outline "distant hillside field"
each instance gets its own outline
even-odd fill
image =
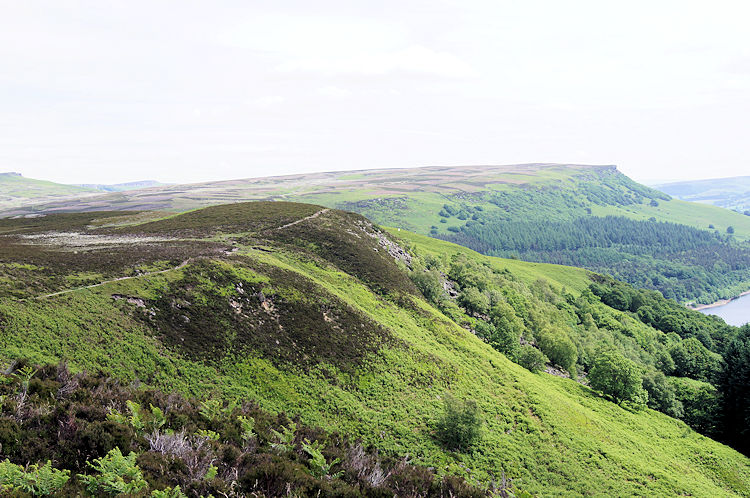
[[[62,199],[72,199],[97,193],[97,189],[62,184],[46,181],[26,178],[18,173],[0,173],[0,211],[11,209],[21,206],[54,201]]]
[[[359,215],[306,204],[263,202],[212,207],[169,217],[139,213],[95,212],[0,220],[0,363],[8,367],[15,359],[46,366],[65,359],[71,371],[102,372],[127,384],[149,386],[202,398],[256,400],[262,410],[298,417],[301,424],[321,427],[381,452],[435,470],[439,475],[456,474],[483,488],[510,479],[515,487],[540,496],[745,496],[750,494],[750,460],[738,452],[694,431],[684,422],[646,407],[644,392],[619,404],[568,377],[584,379],[605,347],[657,383],[652,402],[708,434],[727,434],[707,408],[716,409],[714,358],[741,338],[736,329],[662,299],[604,279],[597,285],[586,270],[486,257],[450,243],[394,229],[388,234]],[[142,421],[123,418],[98,423],[95,434],[64,423],[84,415],[55,413],[53,423],[62,425],[60,450],[94,439],[88,456],[101,457],[126,431],[117,420],[139,427]],[[440,423],[449,397],[475,406],[482,424],[478,435],[461,446],[451,446]],[[255,480],[232,474],[256,451],[249,447],[231,449],[215,460],[219,478],[251,492]],[[156,399],[170,424],[185,424],[196,411],[175,399]],[[305,482],[301,474],[308,459],[299,439],[293,440],[293,459],[304,464],[284,471],[292,492]],[[285,468],[264,438],[264,482]],[[14,464],[25,465],[30,451],[2,442]],[[30,392],[58,392],[48,369]],[[683,365],[681,358],[696,353],[707,360],[696,368]],[[152,480],[157,455],[138,458]],[[2,398],[3,414],[18,409],[15,394]],[[31,432],[35,416],[11,422]],[[227,424],[209,425],[222,444]],[[629,312],[636,298],[649,314]],[[537,357],[528,367],[555,373],[533,373],[519,364]],[[166,473],[154,486],[176,485]],[[69,451],[69,466],[84,465]],[[271,444],[281,441],[261,426]]]
[[[104,192],[117,192],[142,189],[156,187],[166,185],[166,184],[160,182],[149,180],[138,181],[114,184],[81,184],[77,186],[98,190]]]
[[[250,200],[286,200],[307,202],[359,213],[379,223],[459,243],[484,254],[583,267],[621,279],[640,287],[657,290],[683,303],[708,303],[736,296],[750,288],[750,217],[718,207],[672,199],[669,195],[634,182],[611,166],[595,166],[544,164],[498,166],[434,167],[321,173],[161,187],[108,194],[6,210],[5,215],[22,215],[47,212],[104,210],[154,210],[178,212],[214,204]]]
[[[743,213],[750,210],[750,176],[738,177],[677,182],[655,185],[656,188],[679,199],[710,204]]]
[[[10,173],[0,173],[0,211],[13,210],[25,206],[32,206],[41,205],[52,202],[70,202],[77,203],[94,195],[106,192],[117,192],[149,188],[165,184],[153,181],[142,181],[108,185],[104,184],[90,184],[72,185],[62,184],[46,181],[27,178],[19,173],[12,172]]]

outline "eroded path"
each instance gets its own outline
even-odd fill
[[[321,215],[329,211],[329,208],[325,208],[313,214],[284,225],[276,228],[275,230],[281,230],[305,221],[316,218]]]
[[[139,278],[165,273],[181,269],[191,262],[191,260],[187,260],[174,267],[157,271],[144,273],[137,275],[116,278],[89,285],[64,290],[34,297],[37,300],[56,296],[77,291],[99,287],[110,283]]]

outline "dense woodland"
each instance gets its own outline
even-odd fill
[[[567,221],[501,221],[470,225],[456,233],[444,238],[486,254],[505,257],[518,257],[527,260],[582,267],[601,273],[605,273],[642,288],[658,290],[666,297],[685,302],[697,295],[702,302],[712,302],[722,297],[716,289],[727,289],[750,280],[750,246],[736,244],[728,237],[678,224],[652,221],[639,221],[616,216],[598,217],[590,216]]]
[[[733,296],[745,290],[750,282],[750,246],[733,240],[731,227],[723,234],[707,227],[703,230],[676,223],[632,219],[621,216],[594,216],[591,208],[612,206],[625,207],[641,203],[656,209],[660,202],[669,202],[669,196],[638,184],[623,175],[616,174],[598,176],[596,181],[583,181],[567,188],[558,187],[521,188],[460,198],[443,206],[439,213],[442,221],[459,220],[462,225],[451,224],[446,233],[434,225],[430,235],[468,247],[484,254],[580,267],[607,274],[641,288],[658,290],[666,297],[683,302],[690,301],[706,303]],[[494,209],[482,208],[481,203],[490,203]]]

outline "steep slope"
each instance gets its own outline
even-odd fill
[[[254,399],[266,410],[300,416],[304,423],[332,429],[389,454],[409,454],[415,462],[482,483],[505,476],[522,488],[541,495],[662,495],[729,496],[750,494],[750,461],[739,453],[694,432],[683,423],[651,410],[620,407],[570,379],[529,372],[511,361],[423,299],[406,270],[417,262],[385,233],[360,216],[310,205],[286,203],[255,203],[215,207],[144,223],[138,216],[101,213],[50,216],[31,220],[3,220],[0,314],[0,362],[23,358],[46,365],[65,357],[72,369],[84,369],[191,395]],[[465,452],[446,451],[435,436],[435,422],[447,394],[477,401],[484,423],[481,440]],[[576,296],[586,292],[586,271],[488,258],[487,265],[497,267],[498,277],[513,279],[518,290],[541,304],[528,283],[546,275],[552,286],[538,291],[562,295],[561,284]],[[442,252],[442,248],[421,244],[416,239],[409,242],[417,253]],[[549,302],[543,307],[552,317],[557,306]]]
[[[62,200],[71,200],[97,193],[96,189],[79,186],[65,185],[47,181],[25,178],[19,173],[0,173],[0,210],[6,210],[22,206]]]
[[[612,166],[530,164],[503,166],[434,167],[313,174],[162,187],[15,209],[4,214],[112,209],[181,211],[211,204],[249,200],[294,200],[357,212],[377,222],[449,240],[490,255],[577,266],[609,274],[643,288],[659,290],[667,296],[685,303],[709,303],[739,295],[750,287],[750,218],[718,207],[681,201],[632,181]],[[639,235],[635,243],[630,241],[631,235]]]
[[[270,414],[251,402],[187,399],[178,394],[121,385],[116,379],[70,372],[64,363],[35,370],[19,362],[5,373],[0,373],[0,394],[5,409],[0,414],[0,443],[11,458],[0,462],[0,492],[5,496],[142,496],[180,498],[204,496],[271,497],[288,495],[305,496],[409,496],[473,498],[488,497],[488,490],[473,486],[457,476],[436,476],[434,469],[411,465],[404,458],[388,457],[338,435],[290,419],[284,414]],[[27,465],[41,460],[45,465]],[[122,480],[112,478],[122,473]]]

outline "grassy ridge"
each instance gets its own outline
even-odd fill
[[[21,214],[41,211],[87,211],[111,208],[124,210],[149,209],[180,211],[229,202],[276,199],[281,200],[298,200],[308,196],[324,198],[333,202],[383,198],[405,197],[409,194],[423,192],[440,196],[446,194],[482,191],[488,185],[542,185],[560,181],[574,174],[596,169],[611,169],[612,167],[548,164],[528,164],[526,165],[446,167],[368,170],[349,172],[330,172],[179,185],[169,185],[138,191],[103,194],[91,199],[70,200],[43,205],[41,200],[28,203],[26,208],[7,214]]]
[[[257,400],[264,409],[300,416],[303,422],[347,434],[391,454],[410,454],[415,462],[484,482],[504,474],[526,490],[545,496],[616,495],[662,495],[729,496],[750,494],[750,461],[737,452],[695,433],[684,424],[651,410],[630,411],[615,405],[569,379],[531,373],[513,363],[426,303],[404,283],[402,292],[384,293],[383,282],[398,282],[397,263],[383,256],[382,239],[358,217],[331,212],[292,226],[289,234],[279,227],[261,236],[231,237],[238,250],[230,255],[207,254],[204,259],[165,273],[141,276],[51,298],[21,302],[8,296],[0,298],[0,362],[23,356],[43,365],[66,357],[72,368],[106,372],[114,377],[204,397],[211,394]],[[434,436],[435,420],[446,394],[477,400],[485,420],[482,440],[468,453],[446,452]],[[542,277],[578,293],[585,287],[586,273],[581,270],[475,256],[508,270],[526,283]],[[224,343],[225,353],[196,357],[193,350],[166,339],[173,333],[194,334],[199,325],[217,333],[214,339]],[[307,347],[294,338],[295,326],[276,321],[281,310],[300,324],[298,333],[314,330],[335,339],[350,356],[343,358]],[[436,253],[467,251],[452,244],[396,231],[419,251]],[[286,354],[275,354],[273,348],[249,347],[240,337],[247,330],[278,339]],[[371,255],[372,264],[354,253],[339,252],[338,246],[359,240],[358,252]],[[377,336],[376,347],[354,347],[363,331]],[[214,325],[185,310],[204,310],[216,319]],[[281,333],[263,327],[269,322],[281,324]],[[301,207],[296,219],[309,216],[309,207]],[[378,274],[367,271],[368,263],[382,269]],[[330,238],[335,233],[347,234],[345,239]]]
[[[276,366],[267,359],[228,357],[215,366],[200,365],[165,350],[135,323],[122,320],[106,295],[67,297],[33,313],[3,306],[2,311],[14,316],[4,335],[6,356],[25,355],[36,361],[50,361],[65,355],[73,365],[94,370],[101,368],[118,377],[142,379],[150,384],[202,396],[212,393],[256,399],[267,409],[301,415],[304,421],[364,439],[368,443],[395,453],[411,453],[419,463],[457,471],[462,463],[472,469],[471,474],[480,481],[504,472],[525,489],[542,494],[575,495],[591,492],[614,495],[691,493],[700,496],[747,492],[748,462],[743,456],[691,431],[686,425],[649,410],[632,413],[598,397],[572,381],[528,373],[424,305],[420,317],[391,305],[384,306],[365,288],[342,275],[316,269],[322,287],[349,297],[364,309],[381,308],[372,315],[406,342],[408,349],[386,349],[368,360],[368,368],[351,377],[324,363],[306,373]],[[478,401],[486,418],[485,437],[471,455],[447,455],[431,436],[431,423],[446,390]],[[13,324],[32,322],[38,334],[21,336]],[[62,303],[76,321],[59,324]],[[84,330],[95,319],[107,329]],[[53,339],[62,332],[65,340]],[[289,263],[275,260],[283,268]],[[699,454],[704,462],[693,460]]]
[[[285,199],[356,211],[381,224],[388,224],[426,235],[434,225],[443,233],[448,226],[463,225],[452,219],[446,226],[441,226],[439,212],[445,202],[475,201],[485,209],[494,210],[498,208],[483,199],[486,193],[515,192],[526,189],[571,190],[589,182],[595,186],[603,175],[612,175],[613,167],[553,165],[531,165],[397,169],[300,175],[186,185],[165,186],[148,190],[97,196],[90,200],[70,201],[46,207],[39,206],[23,212],[35,212],[45,209],[75,211],[106,208],[131,210],[141,208],[181,211],[214,204],[245,200]],[[598,216],[615,215],[641,220],[653,217],[658,220],[684,224],[706,230],[711,223],[723,234],[728,226],[734,226],[737,240],[750,240],[750,217],[713,206],[676,200],[663,200],[657,208],[644,203],[621,205],[606,205],[594,203],[579,195],[576,199]],[[30,182],[61,189],[65,192],[82,191],[86,189],[2,174],[0,185],[18,185],[19,192],[29,187],[21,187]],[[635,188],[644,195],[660,198],[654,191],[630,181],[627,188]]]

